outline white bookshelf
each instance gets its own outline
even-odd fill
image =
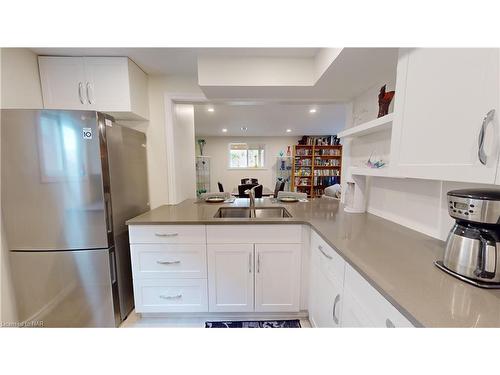
[[[337,134],[337,138],[357,137],[369,134],[386,130],[392,128],[393,116],[393,112],[384,116],[368,122],[349,128]]]

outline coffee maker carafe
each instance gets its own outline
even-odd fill
[[[437,266],[446,272],[464,281],[480,287],[489,288],[500,288],[500,190],[490,189],[463,189],[448,192],[447,197],[448,212],[456,221],[448,236],[443,260],[435,262]]]

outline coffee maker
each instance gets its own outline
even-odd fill
[[[442,270],[468,283],[485,288],[500,288],[500,189],[463,189],[448,192],[447,197],[448,212],[456,221],[448,236],[443,260],[434,263]]]

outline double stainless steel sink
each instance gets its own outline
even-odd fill
[[[249,207],[221,207],[214,216],[214,218],[277,218],[288,218],[293,216],[283,207],[260,207],[253,209]]]

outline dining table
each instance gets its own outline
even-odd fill
[[[263,187],[262,197],[263,196],[272,196],[274,195],[274,191],[266,187]],[[238,187],[236,187],[231,191],[231,195],[235,196],[239,196],[239,194]]]

